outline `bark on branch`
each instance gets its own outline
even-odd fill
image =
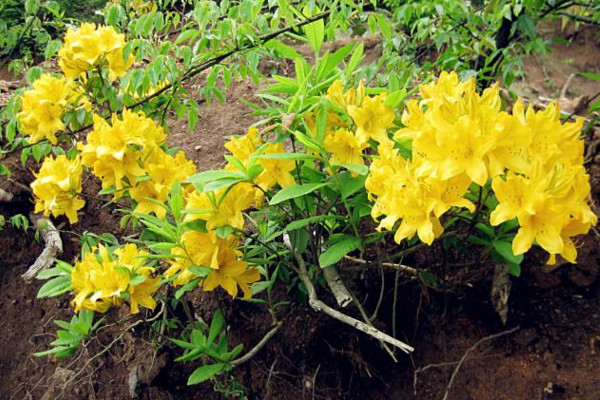
[[[58,230],[49,219],[36,217],[31,219],[33,219],[37,228],[40,232],[42,238],[45,244],[44,250],[42,252],[36,260],[22,276],[22,278],[28,281],[36,277],[40,271],[49,267],[53,264],[57,254],[62,253],[63,249],[62,241]]]

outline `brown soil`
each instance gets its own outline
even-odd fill
[[[148,322],[127,330],[136,319],[129,319],[123,310],[110,311],[104,328],[76,356],[62,361],[33,357],[31,353],[45,349],[56,333],[52,320],[72,318],[68,295],[57,299],[36,299],[41,282],[26,283],[19,277],[42,251],[32,235],[7,226],[0,237],[0,399],[130,399],[129,377],[135,369],[140,379],[136,395],[141,399],[226,399],[224,387],[230,391],[229,397],[255,399],[441,399],[461,358],[472,347],[452,382],[448,399],[600,399],[600,348],[600,283],[598,234],[595,230],[583,239],[579,265],[563,265],[552,270],[541,267],[543,256],[534,254],[527,258],[521,277],[513,280],[507,325],[503,326],[489,301],[493,272],[490,261],[478,254],[467,255],[471,264],[466,267],[431,267],[442,286],[434,289],[401,275],[397,303],[397,336],[417,348],[411,356],[399,354],[395,364],[377,342],[311,310],[301,301],[279,309],[277,317],[284,325],[271,342],[251,360],[220,380],[221,393],[209,383],[187,388],[186,379],[198,364],[186,365],[173,361],[181,352],[167,343],[157,350],[157,336]],[[194,133],[190,133],[186,121],[170,121],[170,145],[181,147],[201,170],[221,167],[224,136],[242,133],[256,120],[238,98],[252,99],[255,88],[248,82],[237,82],[228,92],[228,103],[203,105],[200,121]],[[195,316],[208,321],[215,309],[222,308],[231,327],[229,338],[232,344],[243,343],[248,350],[271,328],[271,316],[260,306],[230,299],[221,292],[193,293],[187,296]],[[56,225],[69,232],[61,234],[66,247],[61,259],[72,260],[80,253],[77,234],[87,231],[129,235],[119,228],[119,215],[96,199],[88,199],[80,224],[71,227],[61,218]],[[33,178],[27,169],[19,168],[17,160],[8,160],[15,172],[11,181],[0,180],[0,186],[17,194],[18,201],[0,205],[0,211],[6,215],[30,212],[32,205],[25,187]],[[374,310],[382,283],[377,269],[366,269],[360,274],[350,274],[344,264],[342,274],[369,312]],[[386,271],[384,298],[375,325],[388,332],[392,331],[394,271]],[[435,246],[403,261],[415,265],[438,265],[440,249]],[[590,171],[595,182],[600,181],[600,160],[597,155]],[[87,178],[84,191],[89,194],[98,192],[98,182]],[[514,328],[515,332],[474,345],[484,338]],[[188,317],[178,308],[172,312],[183,321]],[[273,296],[280,299],[288,297],[281,287]],[[539,71],[530,70],[532,83],[539,79]],[[244,395],[233,396],[238,386],[245,387]],[[594,185],[594,198],[598,200],[600,185]],[[331,305],[334,301],[321,291],[320,295]]]

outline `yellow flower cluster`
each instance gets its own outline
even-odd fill
[[[246,169],[250,167],[251,161],[262,167],[262,171],[255,179],[252,184],[248,182],[238,183],[227,189],[221,189],[211,192],[191,192],[187,198],[186,209],[195,211],[186,215],[186,221],[201,219],[207,221],[206,228],[210,230],[227,225],[240,229],[244,226],[243,212],[253,204],[260,204],[265,192],[275,186],[287,187],[295,183],[291,172],[295,167],[293,160],[261,158],[256,160],[255,156],[262,154],[286,153],[282,143],[271,143],[265,144],[260,140],[257,128],[251,128],[243,137],[233,138],[224,145],[232,154]],[[225,170],[238,170],[238,167],[229,162]]]
[[[245,136],[237,138],[232,138],[225,144],[225,148],[231,152],[232,156],[242,163],[245,168],[249,168],[252,157],[262,154],[285,153],[284,147],[282,143],[269,143],[265,144],[259,136],[257,128],[250,128]],[[294,183],[294,179],[291,173],[295,167],[295,163],[291,160],[260,158],[257,162],[263,169],[253,183],[262,190],[258,197],[262,196],[262,191],[266,191],[277,185],[284,187],[290,186]],[[225,169],[230,170],[235,170],[238,168],[229,162]]]
[[[211,291],[220,286],[234,297],[238,295],[238,285],[241,289],[245,298],[250,298],[251,294],[248,284],[260,280],[260,274],[256,268],[249,268],[245,261],[240,260],[242,253],[237,249],[239,242],[232,234],[224,239],[217,236],[213,230],[206,233],[189,231],[182,235],[183,248],[175,248],[174,252],[178,257],[171,261],[171,267],[165,271],[165,276],[169,278],[176,275],[172,283],[176,286],[185,285],[196,277],[189,269],[192,265],[212,268],[210,272],[200,284],[204,291]]]
[[[387,130],[394,126],[395,117],[392,109],[385,105],[387,94],[383,93],[373,97],[365,95],[365,89],[362,81],[356,91],[353,87],[347,91],[343,91],[343,86],[341,80],[336,80],[328,89],[327,98],[334,106],[348,115],[356,128],[351,129],[348,123],[335,112],[329,109],[326,131],[322,146],[331,154],[330,163],[335,164],[353,164],[364,165],[363,152],[368,147],[371,140],[380,143],[386,143],[390,142]],[[309,128],[314,134],[316,130],[316,126],[313,115],[307,120]]]
[[[180,152],[174,157],[168,154],[160,147],[167,140],[163,129],[141,112],[135,112],[125,109],[120,119],[114,114],[110,124],[101,117],[94,115],[94,129],[88,134],[86,144],[79,143],[78,148],[81,152],[82,162],[101,180],[103,188],[116,187],[115,198],[122,196],[124,190],[128,190],[130,195],[137,203],[136,212],[149,214],[153,212],[159,217],[165,217],[166,210],[154,201],[164,203],[175,181],[182,181],[195,172],[195,165],[185,158],[184,152]]]
[[[82,167],[80,157],[70,161],[65,155],[59,155],[55,159],[50,156],[45,158],[40,170],[35,176],[36,178],[31,184],[35,200],[35,212],[43,212],[47,217],[51,214],[55,217],[62,215],[66,215],[71,224],[78,221],[77,211],[83,207],[85,202],[77,196],[82,191]]]
[[[282,143],[263,143],[256,128],[250,128],[245,136],[233,138],[224,145],[239,163],[228,163],[225,170],[238,171],[241,165],[246,170],[256,165],[263,168],[252,182],[241,182],[227,188],[221,188],[211,192],[193,191],[187,194],[185,208],[188,212],[183,222],[188,222],[200,219],[206,221],[207,234],[191,231],[185,233],[182,238],[182,247],[175,249],[174,254],[178,257],[171,261],[171,266],[164,275],[171,277],[177,275],[172,282],[176,285],[183,285],[194,279],[195,275],[188,269],[192,266],[203,266],[212,268],[210,273],[200,284],[204,290],[210,291],[219,286],[235,297],[240,286],[245,298],[252,296],[248,284],[260,280],[258,269],[249,267],[245,261],[240,260],[242,254],[238,249],[240,242],[232,233],[223,239],[214,232],[220,227],[229,226],[241,230],[244,226],[243,212],[254,204],[259,205],[262,201],[264,193],[276,185],[287,187],[295,183],[292,174],[296,164],[291,160],[272,158],[258,158],[261,154],[286,153]]]
[[[423,242],[430,244],[443,231],[438,218],[451,207],[465,207],[472,211],[473,205],[463,197],[472,182],[483,187],[491,177],[493,189],[500,203],[490,217],[493,226],[514,218],[518,219],[520,229],[513,243],[513,254],[521,254],[527,251],[535,241],[551,255],[550,263],[558,253],[571,262],[575,262],[576,250],[571,237],[587,232],[597,221],[589,205],[589,181],[583,165],[583,142],[578,137],[582,124],[581,119],[574,123],[561,123],[558,106],[554,104],[539,113],[530,106],[526,112],[520,100],[515,103],[511,114],[502,111],[498,85],[485,90],[481,95],[477,93],[474,78],[461,82],[456,74],[443,72],[437,81],[420,87],[421,101],[410,100],[402,117],[404,127],[395,134],[395,140],[412,140],[412,160],[403,160],[391,144],[381,143],[378,156],[371,165],[366,187],[375,203],[372,214],[375,219],[383,215],[379,229],[392,229],[398,220],[402,221],[395,236],[397,242],[416,233]]]
[[[22,97],[22,109],[18,116],[21,126],[21,131],[29,136],[29,143],[36,143],[43,139],[47,139],[53,144],[57,143],[56,133],[64,129],[64,125],[61,118],[67,106],[78,100],[78,95],[74,92],[69,83],[65,79],[54,77],[49,74],[42,74],[33,84],[33,89],[25,91]]]
[[[127,244],[111,253],[107,247],[100,245],[91,252],[86,253],[81,261],[76,263],[71,273],[71,284],[75,296],[72,302],[76,312],[83,309],[104,313],[112,306],[122,304],[124,297],[129,299],[131,313],[138,313],[140,306],[154,310],[156,303],[152,296],[161,286],[161,278],[152,278],[153,268],[145,265],[144,258],[148,253],[143,250],[139,250],[135,244]]]
[[[105,59],[107,60],[109,73],[109,79],[113,80],[124,75],[133,63],[133,57],[129,56],[125,61],[123,51],[125,45],[124,35],[116,32],[112,26],[104,26],[96,27],[96,25],[91,23],[84,23],[76,29],[70,28],[65,35],[63,47],[59,51],[59,65],[66,76],[72,79],[76,78],[82,74],[98,65]]]

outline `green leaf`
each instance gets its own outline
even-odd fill
[[[360,175],[366,176],[369,172],[369,168],[365,165],[355,164],[332,164],[332,166],[337,167],[344,168],[348,170],[356,173]]]
[[[509,268],[508,273],[513,276],[518,277],[521,275],[521,266],[518,264],[508,263]]]
[[[266,47],[272,49],[278,55],[282,57],[294,60],[295,59],[301,57],[299,53],[294,49],[277,40],[272,40],[267,43]]]
[[[186,292],[192,290],[197,287],[201,279],[197,278],[189,282],[176,291],[175,296],[176,299],[180,299]]]
[[[581,75],[583,77],[594,80],[600,81],[600,74],[596,73],[590,73],[580,72],[579,75]]]
[[[174,43],[176,44],[174,45],[178,45],[184,42],[193,40],[199,36],[200,36],[201,32],[198,30],[194,29],[190,29],[190,30],[183,31],[177,38]]]
[[[356,48],[353,53],[349,61],[345,70],[346,76],[349,77],[353,72],[359,64],[363,57],[364,46],[361,42]]]
[[[9,177],[11,176],[11,172],[10,171],[5,165],[0,164],[0,175],[3,175]]]
[[[143,275],[135,275],[130,279],[129,283],[131,286],[135,286],[140,284],[147,280],[147,276]]]
[[[522,261],[524,257],[523,255],[513,255],[512,245],[510,242],[497,240],[492,243],[494,248],[498,253],[503,258],[511,264],[519,265]]]
[[[328,215],[318,215],[316,216],[310,217],[295,221],[292,222],[286,226],[286,231],[290,231],[302,228],[309,225],[313,223],[324,221],[330,219],[337,218],[336,216]]]
[[[242,178],[237,177],[239,178],[226,178],[210,182],[205,185],[203,189],[204,192],[212,192],[222,188],[226,188],[234,185],[242,181],[246,180],[246,177]]]
[[[264,159],[273,159],[294,160],[315,160],[320,159],[313,155],[301,153],[268,153],[261,155],[257,156],[257,158]]]
[[[26,75],[26,79],[27,83],[31,85],[32,84],[43,74],[43,69],[39,67],[35,66],[27,70]]]
[[[291,199],[299,197],[313,192],[318,189],[328,185],[330,182],[323,182],[319,183],[309,183],[301,185],[297,184],[284,188],[277,193],[272,198],[269,203],[271,205],[275,205]]]
[[[238,171],[214,170],[210,170],[204,172],[193,175],[186,180],[185,183],[199,184],[202,185],[208,182],[224,179],[231,179],[236,178],[241,179],[245,179],[245,175]]]
[[[318,54],[322,46],[324,40],[325,34],[325,28],[323,18],[311,23],[304,26],[303,29],[306,35],[308,42],[311,46],[315,53]],[[304,15],[311,17],[310,12],[306,6],[304,9]]]
[[[69,291],[71,287],[71,280],[70,276],[60,276],[46,282],[38,291],[37,298],[41,298],[54,297],[58,296]]]
[[[219,308],[215,313],[212,319],[208,337],[208,344],[213,343],[216,338],[221,331],[223,327],[225,322],[224,317],[222,312]]]
[[[182,192],[183,192],[181,185],[177,180],[173,186],[169,200],[169,205],[172,212],[176,220],[179,220],[181,213],[181,211],[184,207],[184,201]]]
[[[213,377],[224,370],[227,364],[221,363],[216,363],[218,364],[205,365],[196,369],[190,376],[188,380],[187,385],[194,385],[205,381]]]
[[[319,263],[322,268],[324,268],[334,264],[341,260],[344,256],[360,247],[362,240],[355,236],[345,235],[343,238],[331,246],[324,252],[319,256]]]
[[[343,199],[347,199],[349,197],[353,194],[364,188],[366,177],[365,175],[359,175],[353,178],[352,175],[346,172],[338,175],[341,182],[341,194]]]
[[[212,268],[208,267],[190,266],[187,270],[196,276],[200,278],[204,278],[210,274],[213,270]]]

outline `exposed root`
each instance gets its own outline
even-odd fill
[[[481,339],[466,351],[459,361],[451,376],[449,381],[444,395],[443,400],[447,400],[449,395],[450,390],[459,371],[462,365],[466,360],[471,352],[475,350],[478,346],[487,341],[493,340],[500,337],[513,333],[521,328],[517,326],[517,327],[488,336]]]

